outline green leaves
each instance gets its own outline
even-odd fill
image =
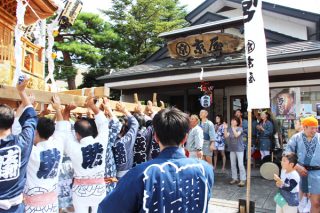
[[[180,5],[178,0],[112,0],[113,4],[111,9],[103,12],[108,16],[110,23],[101,18],[98,14],[86,13],[81,13],[72,27],[66,29],[55,38],[55,49],[62,54],[58,54],[59,58],[57,59],[62,65],[62,73],[56,76],[57,78],[68,79],[68,82],[75,82],[69,79],[74,78],[76,73],[73,67],[74,64],[81,64],[88,65],[92,68],[85,75],[82,86],[97,86],[95,78],[104,74],[112,69],[126,68],[141,63],[150,55],[159,49],[161,44],[165,43],[157,36],[161,33],[182,27],[188,25],[184,18],[186,15],[185,7]],[[69,85],[72,89],[75,85]]]
[[[129,63],[123,65],[122,67],[132,66],[142,62],[159,48],[159,44],[164,43],[161,39],[157,37],[161,32],[169,31],[175,29],[185,26],[187,23],[184,18],[186,15],[185,7],[179,5],[179,0],[138,0],[134,1],[128,0],[112,0],[113,4],[113,8],[104,12],[110,19],[113,24],[114,29],[123,40],[122,44],[125,49],[123,50],[128,54],[127,61]]]

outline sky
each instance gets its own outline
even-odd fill
[[[320,14],[320,0],[264,0],[264,1],[281,5],[298,9],[303,10],[309,11],[315,13]],[[111,0],[81,0],[84,4],[83,9],[83,11],[88,12],[98,13],[98,8],[103,9],[109,9],[111,6]],[[187,12],[191,11],[201,4],[205,0],[180,0],[181,4],[187,6]]]

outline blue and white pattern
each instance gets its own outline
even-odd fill
[[[27,106],[23,111],[22,115],[18,120],[20,124],[21,128],[21,132],[17,135],[10,135],[5,138],[0,139],[0,200],[5,200],[9,198],[16,197],[23,193],[24,188],[26,183],[26,179],[27,167],[33,145],[34,135],[37,123],[37,115],[35,111],[31,106]],[[23,204],[12,207],[8,212],[23,212]]]
[[[138,132],[136,141],[134,147],[134,166],[135,166],[144,162],[148,161],[148,159],[149,153],[152,148],[151,145],[152,145],[153,135],[153,129],[152,125],[146,128],[143,128]]]
[[[216,132],[215,145],[217,150],[224,150],[225,146],[224,130],[223,124],[222,124],[220,125],[219,125]]]
[[[81,148],[83,159],[82,167],[85,169],[89,168],[91,169],[97,166],[102,164],[103,158],[102,160],[103,146],[99,143],[94,143],[94,144],[86,146]]]
[[[142,133],[140,130],[137,135],[137,136],[134,147],[134,162],[133,166],[135,166],[142,163],[147,161],[147,145],[146,138]]]
[[[21,157],[21,151],[20,147],[15,145],[15,146],[6,147],[1,149],[0,150],[0,182],[6,181],[13,180],[18,178],[20,173]]]
[[[208,194],[208,181],[205,177],[205,170],[203,164],[200,163],[184,165],[180,167],[172,162],[167,162],[162,164],[155,164],[148,166],[144,172],[144,187],[143,209],[145,213],[154,212],[199,212],[199,208],[203,210],[200,212],[206,212],[207,208]],[[200,176],[193,177],[186,174],[196,173]],[[187,171],[190,170],[190,173]],[[171,175],[164,175],[169,174]]]
[[[300,165],[315,166],[320,166],[320,155],[316,154],[320,152],[320,134],[317,132],[309,143],[307,148],[304,142],[307,138],[304,132],[299,132],[291,137],[285,151],[288,152],[293,152],[297,154],[298,158],[298,162]],[[315,170],[311,171],[308,171],[308,177],[301,177],[301,188],[302,192],[307,193],[316,194],[320,194],[320,170]]]
[[[74,173],[71,160],[69,157],[64,157],[62,160],[62,164],[59,175],[58,189],[58,194],[59,208],[66,208],[71,206],[72,204],[72,181]]]
[[[113,147],[112,148],[114,155],[116,165],[121,165],[126,163],[127,161],[127,156],[126,152],[125,145],[124,143],[118,143]]]
[[[128,119],[128,125],[129,129],[127,133],[123,136],[115,141],[115,145],[112,148],[116,164],[117,170],[117,177],[119,178],[124,175],[127,171],[133,167],[133,158],[134,146],[139,126],[139,124],[135,117],[129,114]]]
[[[160,153],[160,147],[158,143],[156,142],[154,138],[153,137],[151,144],[150,157],[149,161],[150,160],[154,159],[158,157]]]
[[[78,142],[70,129],[67,133],[67,138],[71,140],[65,142],[65,154],[71,158],[74,171],[74,178],[78,180],[85,180],[89,179],[98,180],[97,185],[90,182],[87,184],[73,184],[72,189],[72,194],[73,204],[76,210],[77,211],[85,206],[85,208],[91,206],[93,208],[99,204],[106,195],[106,186],[102,179],[105,177],[105,167],[106,153],[109,136],[109,120],[105,116],[102,111],[95,115],[95,121],[98,133],[96,137],[91,136],[85,137]]]
[[[106,178],[115,177],[117,173],[115,160],[112,148],[114,145],[118,135],[122,127],[122,125],[120,121],[119,121],[117,117],[114,117],[109,123],[109,141],[107,146],[106,159],[105,176]],[[116,184],[117,183],[107,183],[106,185],[106,189],[107,195],[115,188]]]
[[[124,176],[120,180],[113,192],[102,201],[99,206],[99,213],[105,212],[110,213],[127,212],[203,212],[207,212],[208,202],[210,198],[214,178],[212,166],[201,160],[186,157],[182,148],[176,147],[168,147],[161,152],[158,158],[139,165],[133,168]]]
[[[61,157],[60,151],[58,149],[54,148],[55,149],[49,149],[41,152],[40,155],[40,167],[37,173],[37,177],[40,179],[41,178],[47,179],[48,178],[52,178],[57,177],[59,164]]]

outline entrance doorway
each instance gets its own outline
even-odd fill
[[[247,99],[245,95],[240,95],[242,96],[230,96],[230,118],[232,118],[236,110],[240,109],[243,115],[243,117],[247,117],[247,108],[248,104],[247,103]]]

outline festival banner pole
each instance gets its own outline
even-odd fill
[[[250,200],[251,182],[251,152],[252,136],[251,138],[252,132],[252,115],[251,111],[248,110],[248,136],[247,153],[247,180],[246,197],[246,212],[249,213],[250,211]]]
[[[248,151],[247,162],[247,182],[246,205],[246,212],[249,213],[254,212],[254,208],[250,204],[251,176],[251,146],[252,142],[251,138],[252,132],[252,109],[270,108],[269,85],[267,55],[266,46],[266,42],[264,30],[264,25],[262,15],[262,0],[242,0],[243,17],[244,25],[245,48],[247,69],[247,86],[248,118],[248,143],[247,147]]]

